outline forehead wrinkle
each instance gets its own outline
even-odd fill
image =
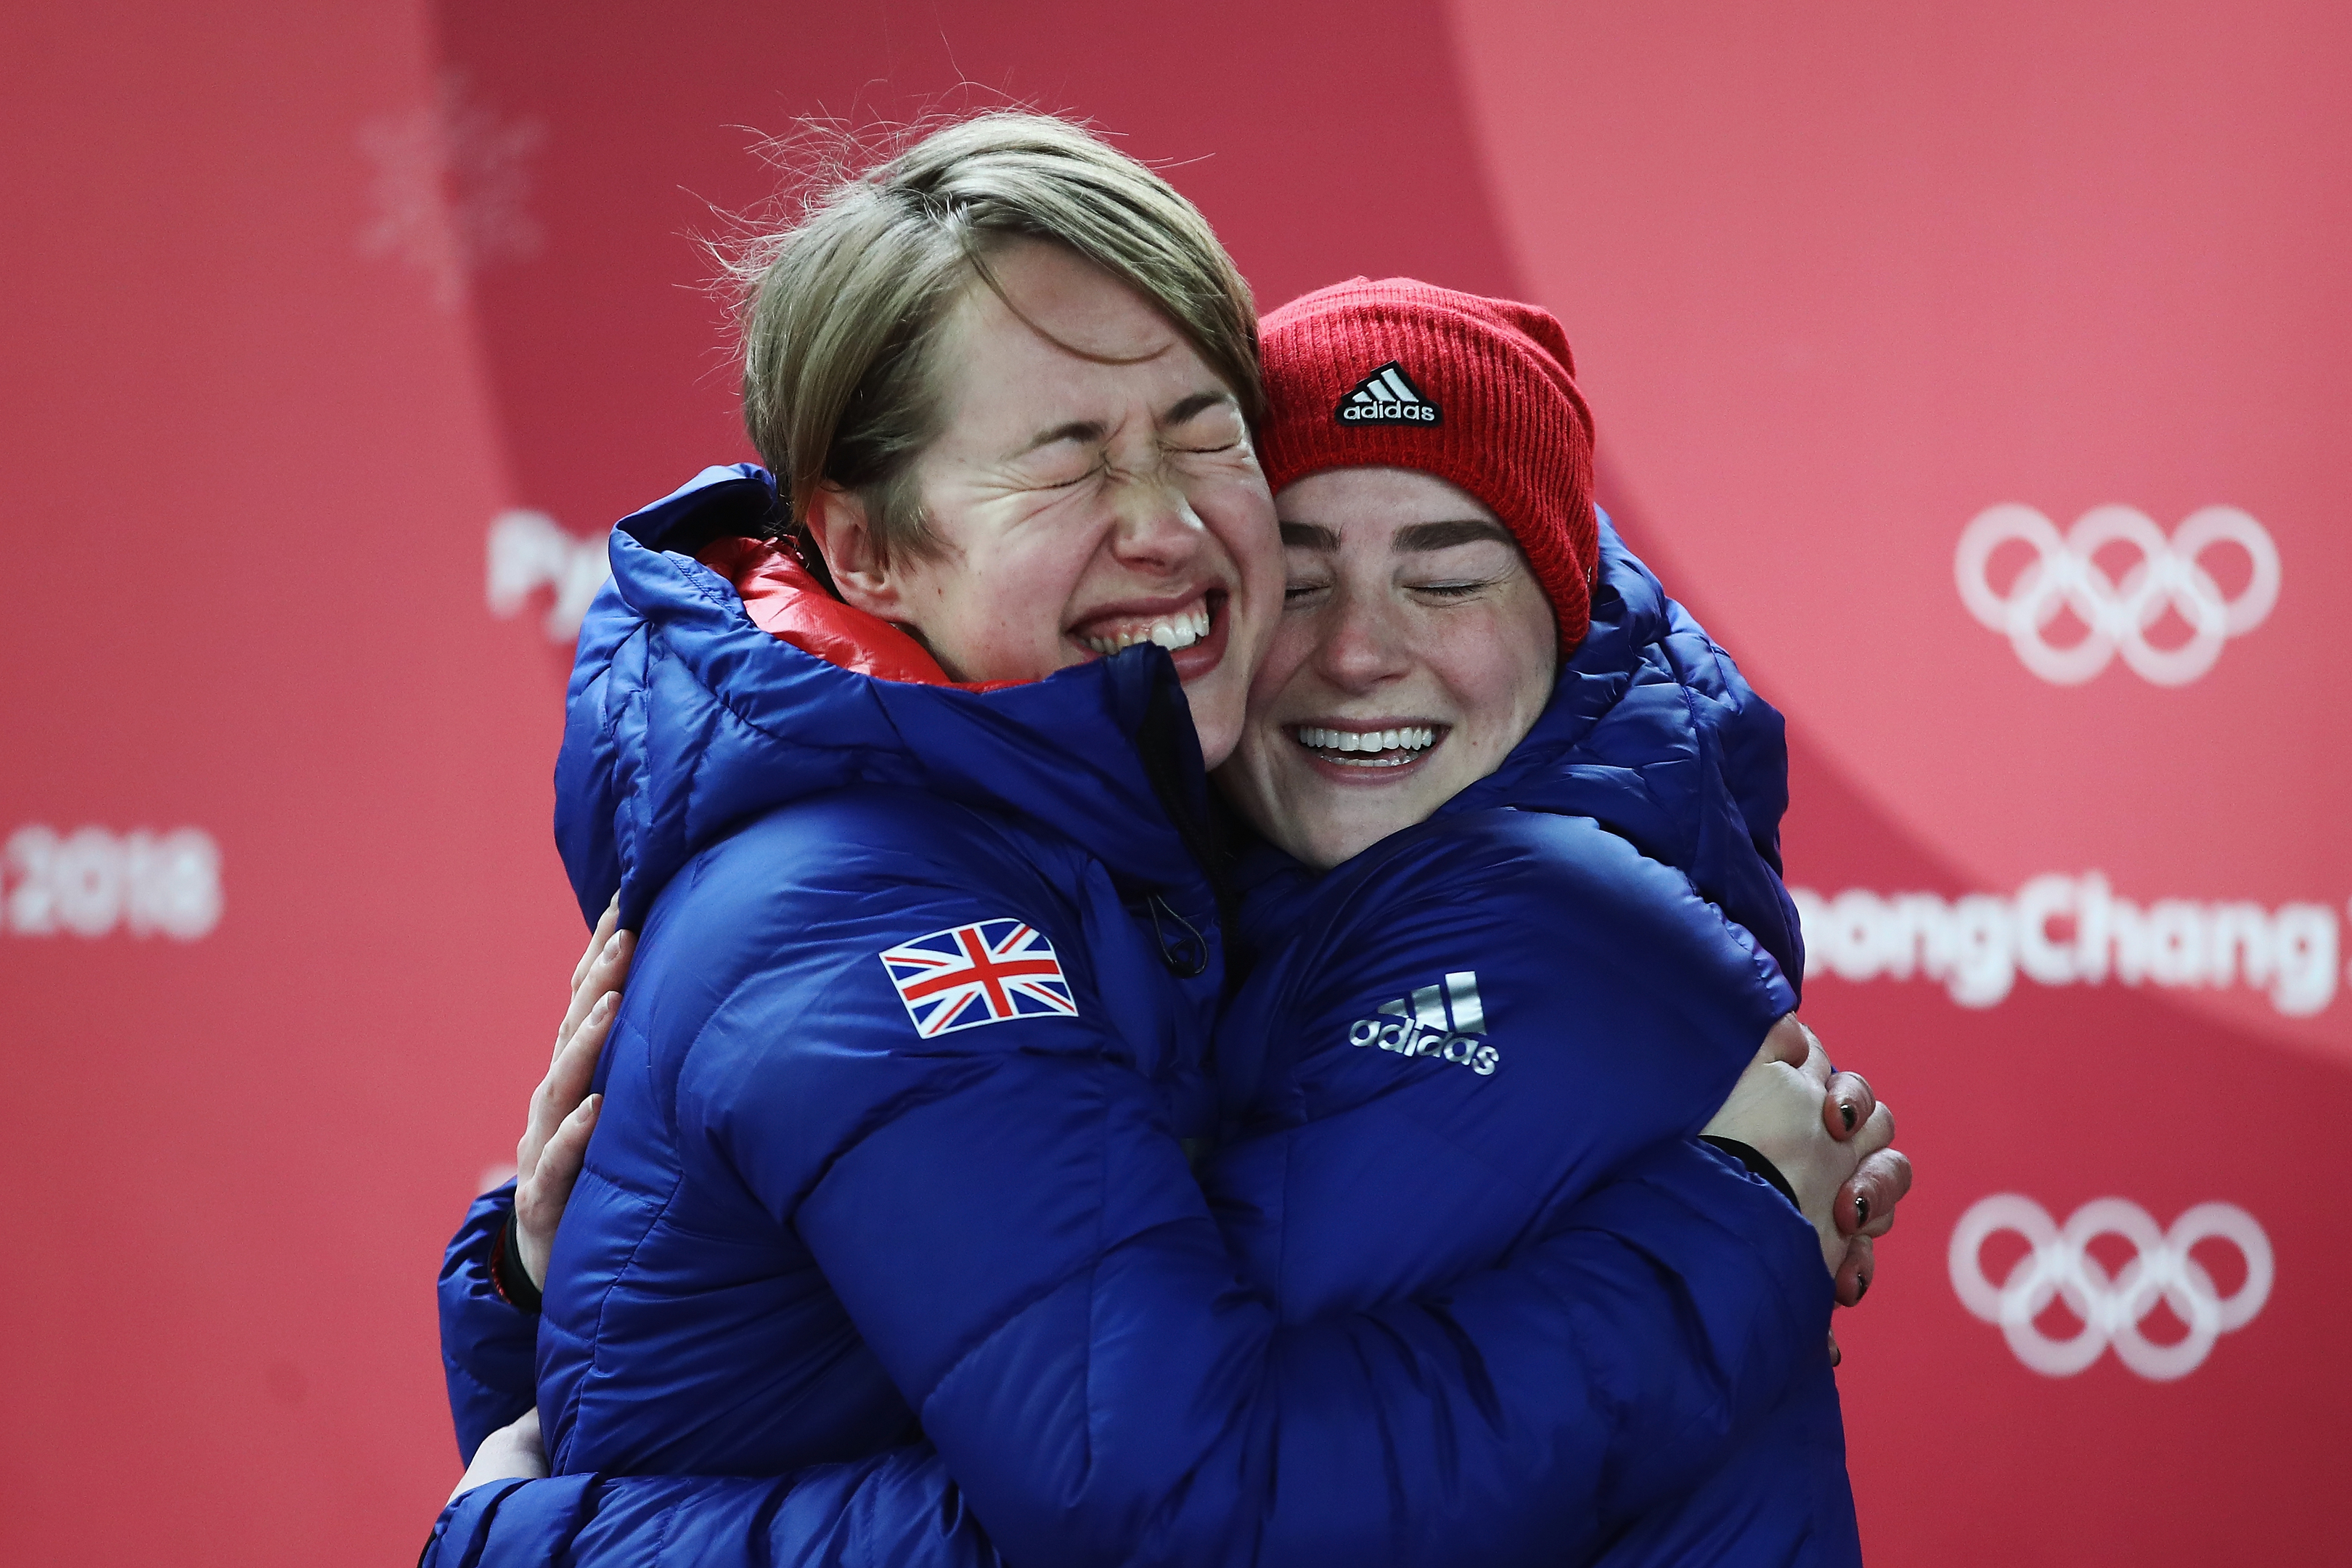
[[[1031,317],[1007,299],[1002,301],[1013,316],[1038,341],[1043,342],[1056,353],[1091,364],[1111,367],[1127,367],[1151,363],[1177,348],[1181,339],[1163,327],[1161,339],[1157,347],[1130,354],[1087,348],[1063,336]]]
[[[1041,321],[1014,299],[1003,282],[985,248],[967,250],[966,258],[974,278],[984,287],[976,289],[966,286],[963,298],[968,301],[984,294],[1037,340],[1064,355],[1097,365],[1122,366],[1150,363],[1177,345],[1178,338],[1164,320],[1152,324],[1162,334],[1159,346],[1143,353],[1126,354],[1098,351],[1080,345]]]

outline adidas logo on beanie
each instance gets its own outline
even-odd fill
[[[1442,423],[1442,412],[1412,382],[1399,362],[1391,360],[1362,379],[1342,399],[1334,415],[1342,423],[1408,424],[1434,425]]]

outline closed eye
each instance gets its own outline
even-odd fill
[[[1059,490],[1075,487],[1098,475],[1108,466],[1107,454],[1097,453],[1091,462],[1042,465],[1045,471],[1021,484],[1020,489],[1035,491]],[[1067,474],[1065,478],[1051,477],[1056,473]]]
[[[1183,455],[1213,455],[1231,452],[1247,444],[1247,428],[1230,396],[1222,393],[1201,393],[1179,405],[1160,426],[1160,435],[1164,450]]]

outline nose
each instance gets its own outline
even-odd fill
[[[1181,570],[1193,561],[1208,538],[1206,528],[1181,488],[1157,478],[1135,477],[1118,487],[1116,502],[1117,517],[1112,544],[1113,552],[1122,563],[1142,570],[1165,573]]]
[[[1363,693],[1406,673],[1411,663],[1408,631],[1397,608],[1387,595],[1352,592],[1341,586],[1321,616],[1313,661],[1318,672],[1337,689]]]

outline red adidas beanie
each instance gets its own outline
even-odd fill
[[[1555,609],[1564,647],[1573,648],[1586,634],[1599,546],[1592,499],[1592,429],[1589,411],[1574,383],[1572,353],[1559,321],[1539,307],[1448,290],[1410,279],[1357,279],[1300,297],[1261,320],[1261,352],[1269,411],[1257,437],[1260,459],[1274,491],[1318,471],[1385,465],[1424,471],[1454,483],[1483,502],[1512,531]]]

